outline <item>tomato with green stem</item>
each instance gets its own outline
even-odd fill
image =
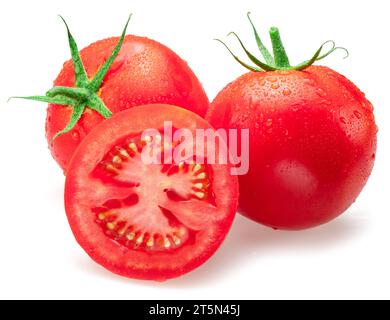
[[[312,65],[338,49],[346,50],[336,47],[333,41],[329,41],[321,46],[312,58],[296,66],[291,65],[283,45],[277,28],[271,28],[270,33],[273,49],[273,55],[265,47],[248,14],[258,46],[264,60],[257,58],[248,51],[238,36],[233,32],[253,66],[240,59],[223,43],[238,62],[251,71],[231,83],[220,92],[212,103],[206,118],[217,128],[250,129],[250,158],[249,173],[240,178],[240,212],[255,221],[277,229],[295,230],[313,227],[323,224],[335,218],[347,210],[354,202],[367,182],[374,165],[377,142],[377,132],[372,105],[361,91],[348,79],[327,67]],[[324,54],[322,53],[326,44],[332,44],[331,49]]]
[[[77,45],[65,21],[72,60],[65,63],[63,68],[54,83],[54,87],[43,96],[18,97],[27,99],[49,103],[46,124],[46,135],[52,155],[64,171],[66,171],[71,157],[79,144],[84,138],[95,126],[115,113],[139,105],[155,103],[165,103],[177,105],[190,110],[202,116],[206,113],[209,102],[201,84],[186,62],[167,47],[155,41],[142,37],[125,34],[130,18],[130,16],[120,38],[110,38],[98,41],[92,44],[79,52]]]

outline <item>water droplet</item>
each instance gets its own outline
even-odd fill
[[[358,111],[356,111],[358,110],[354,111],[354,114],[357,119],[361,119],[362,118],[362,114]]]
[[[285,136],[289,136],[289,130],[287,128],[285,131]]]
[[[272,83],[273,83],[277,82],[277,78],[275,77],[272,77],[268,78],[268,81]]]
[[[266,122],[266,126],[269,127],[271,127],[273,123],[273,120],[272,119],[268,119]]]
[[[310,79],[304,79],[303,82],[308,85],[310,86],[314,86],[315,84],[314,80]]]
[[[258,129],[260,128],[260,125],[257,121],[255,124],[255,128]]]
[[[271,88],[275,90],[280,88],[280,85],[277,83],[273,83],[271,86]]]
[[[323,99],[321,103],[328,106],[332,104],[332,102],[326,99],[324,99],[324,101]]]
[[[283,95],[287,96],[291,95],[291,90],[287,88],[283,90]]]
[[[72,134],[72,139],[76,141],[79,141],[80,139],[80,135],[78,131],[73,131]]]
[[[320,89],[316,89],[318,90],[316,91],[319,96],[323,98],[327,96],[327,94],[323,89],[319,88]]]
[[[340,117],[340,122],[344,123],[342,124],[347,124],[347,122],[346,118],[342,117]]]

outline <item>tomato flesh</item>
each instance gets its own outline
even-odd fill
[[[139,133],[150,128],[161,129],[165,121],[171,120],[175,128],[200,128],[211,129],[210,125],[198,116],[181,108],[165,105],[151,105],[134,108],[117,114],[94,129],[81,144],[72,160],[66,182],[65,201],[67,215],[74,234],[78,242],[94,260],[108,269],[121,275],[133,278],[155,280],[164,280],[179,276],[192,270],[203,263],[215,252],[222,242],[232,223],[238,203],[238,183],[236,177],[230,175],[229,165],[209,164],[200,164],[195,161],[167,164],[145,164],[141,155],[146,143]]]

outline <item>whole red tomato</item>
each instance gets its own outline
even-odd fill
[[[200,82],[185,61],[164,45],[146,38],[130,35],[125,36],[126,27],[121,38],[108,38],[92,44],[84,49],[79,53],[75,42],[68,28],[68,34],[73,60],[65,63],[60,73],[54,83],[55,87],[47,92],[46,96],[30,97],[26,98],[50,103],[47,113],[46,130],[46,135],[52,155],[61,167],[66,171],[70,160],[77,146],[92,129],[105,118],[109,118],[112,114],[134,106],[155,103],[166,103],[183,107],[203,116],[205,115],[209,102]]]
[[[275,58],[271,55],[263,45],[255,29],[255,34],[260,48],[267,62],[263,64],[248,52],[249,57],[259,67],[252,67],[235,58],[252,71],[238,78],[221,91],[213,102],[207,118],[216,128],[232,128],[237,129],[250,128],[250,165],[248,174],[240,178],[240,208],[242,214],[260,223],[279,229],[297,230],[316,226],[332,220],[348,209],[361,192],[369,177],[373,167],[376,153],[377,130],[373,113],[373,107],[362,92],[348,79],[327,67],[311,66],[314,61],[321,59],[338,48],[333,47],[327,54],[321,56],[322,46],[312,59],[296,67],[290,65],[276,28],[272,28],[270,34],[274,46]]]

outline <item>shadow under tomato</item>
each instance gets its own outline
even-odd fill
[[[87,272],[91,272],[100,277],[115,281],[126,282],[154,287],[189,290],[195,287],[209,286],[213,282],[217,282],[227,277],[241,266],[249,263],[254,259],[264,259],[284,252],[293,251],[298,254],[321,249],[325,250],[351,240],[355,237],[360,235],[367,226],[367,222],[363,217],[366,215],[356,212],[350,212],[332,222],[316,228],[298,232],[276,231],[253,222],[238,214],[230,232],[227,238],[221,247],[211,259],[199,268],[190,273],[179,278],[160,283],[149,281],[127,279],[111,273],[95,263],[87,257],[77,259],[76,263]]]
[[[254,259],[261,259],[268,258],[273,255],[283,254],[283,252],[293,252],[299,254],[311,253],[311,251],[326,250],[351,240],[361,234],[367,226],[367,222],[364,218],[366,215],[356,212],[351,212],[345,214],[341,217],[325,225],[316,228],[298,232],[276,231],[253,222],[239,215],[238,215],[226,240],[217,253],[205,264],[191,273],[180,278],[172,280],[164,284],[164,286],[174,288],[188,288],[204,286],[208,286],[212,282],[218,281],[229,276],[235,270],[244,264],[248,264]]]

